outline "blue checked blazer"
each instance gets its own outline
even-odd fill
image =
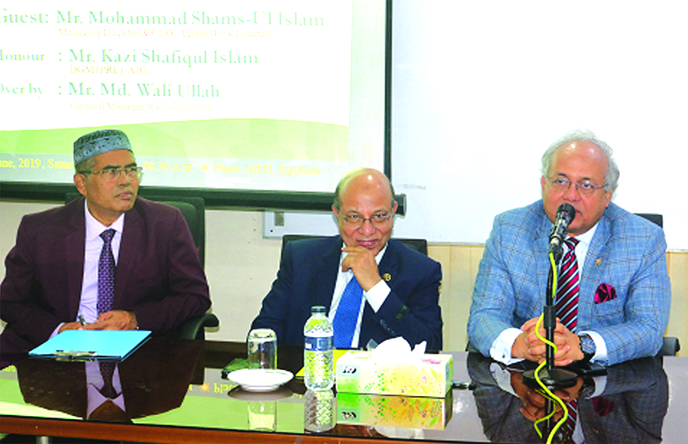
[[[611,203],[600,220],[588,251],[581,277],[578,317],[578,331],[591,330],[599,333],[605,341],[608,351],[608,365],[656,354],[661,347],[670,311],[671,290],[666,263],[666,243],[662,229],[651,222],[630,213]],[[544,212],[542,199],[528,206],[505,212],[496,217],[480,265],[475,285],[468,324],[469,342],[484,355],[489,357],[491,345],[501,332],[510,327],[519,328],[527,320],[540,316],[545,302],[547,281],[550,268],[548,253],[549,235],[552,225]],[[595,304],[594,296],[598,286],[606,283],[616,290],[616,298]]]
[[[659,358],[645,358],[610,367],[605,378],[605,388],[597,400],[604,400],[612,406],[608,412],[598,411],[595,407],[595,400],[585,396],[578,397],[578,417],[585,444],[606,443],[662,443],[662,431],[664,419],[668,409],[669,393],[668,379]],[[489,367],[494,361],[471,352],[467,361],[469,374],[476,387],[473,391],[478,414],[481,420],[485,436],[492,442],[532,443],[543,442],[537,435],[531,421],[525,418],[521,412],[524,404],[522,400],[511,393],[503,390],[495,381]]]

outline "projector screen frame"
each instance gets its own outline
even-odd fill
[[[238,189],[147,186],[143,184],[139,190],[139,195],[143,197],[147,195],[178,197],[202,197],[208,207],[260,210],[314,211],[331,211],[333,192],[313,192],[266,190],[250,190]],[[392,59],[392,0],[385,0],[385,25],[384,50],[385,54],[384,69],[384,116],[383,141],[383,171],[387,177],[392,178],[391,161]],[[57,201],[64,202],[66,194],[76,191],[72,183],[51,183],[4,181],[0,179],[0,200],[40,201],[49,202]],[[406,208],[406,195],[394,195],[399,205],[397,214],[404,215]]]

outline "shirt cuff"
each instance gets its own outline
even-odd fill
[[[518,397],[513,388],[511,384],[511,373],[504,367],[494,362],[490,364],[490,371],[493,378],[500,388],[504,391]]]
[[[49,340],[50,339],[54,337],[58,334],[60,329],[65,323],[63,322],[57,326],[50,336]]]
[[[591,360],[592,361],[604,365],[608,362],[608,354],[606,344],[604,340],[600,334],[596,332],[592,331],[582,331],[577,334],[582,335],[588,335],[593,341],[595,343],[596,351]]]
[[[490,355],[493,359],[506,365],[509,365],[524,360],[521,358],[511,358],[511,351],[516,338],[523,332],[519,329],[515,328],[508,328],[503,331],[494,341],[490,350]]]
[[[596,376],[592,378],[594,382],[595,386],[595,390],[594,393],[588,398],[594,398],[600,396],[604,393],[604,391],[606,388],[607,377],[606,375],[602,375],[600,376]]]
[[[381,280],[369,290],[363,292],[365,298],[370,305],[374,312],[378,313],[377,312],[385,301],[391,290],[384,280]]]

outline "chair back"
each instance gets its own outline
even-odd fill
[[[659,352],[658,352],[657,356],[676,356],[680,350],[680,343],[678,337],[663,337],[663,345]],[[636,213],[636,215],[640,216],[654,223],[663,228],[663,215],[655,213]]]
[[[635,213],[635,214],[644,218],[654,223],[663,228],[663,216],[662,214],[652,213]]]

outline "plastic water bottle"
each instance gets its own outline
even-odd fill
[[[312,315],[306,322],[304,329],[305,342],[304,349],[304,377],[306,387],[311,390],[328,390],[333,386],[335,378],[334,370],[333,347],[333,326],[329,320],[325,315],[325,307],[321,306],[315,306],[311,308]]]
[[[336,398],[332,389],[327,390],[307,390],[304,395],[304,429],[313,433],[320,433],[328,431],[334,428],[336,424]]]

